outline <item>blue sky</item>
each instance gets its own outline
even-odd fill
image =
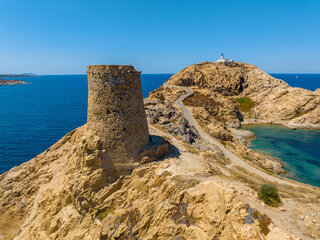
[[[0,73],[10,73],[33,72],[41,74],[68,74],[85,73],[87,64],[131,64],[144,73],[174,73],[191,64],[206,61],[215,61],[222,51],[228,57],[233,58],[237,61],[252,63],[270,73],[320,73],[320,0],[296,0],[236,0],[98,0],[0,0]]]

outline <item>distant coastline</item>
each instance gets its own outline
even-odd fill
[[[11,80],[8,80],[0,79],[0,85],[12,85],[23,84],[27,84],[29,83],[19,80],[15,79]]]
[[[32,73],[23,73],[21,74],[0,74],[0,77],[5,78],[20,77],[35,77],[39,76],[39,75]]]

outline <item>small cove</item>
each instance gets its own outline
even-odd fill
[[[254,150],[267,153],[280,159],[284,164],[287,172],[284,176],[298,181],[320,187],[320,130],[305,130],[301,129],[297,130],[288,129],[280,126],[270,125],[246,125],[241,128],[254,132],[258,139],[253,140],[250,147]]]

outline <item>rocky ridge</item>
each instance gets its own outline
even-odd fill
[[[230,108],[235,110],[225,113],[226,117],[233,116],[231,120],[224,121],[229,125],[237,127],[243,120],[246,123],[254,123],[253,119],[255,118],[257,123],[275,123],[284,125],[288,127],[303,128],[320,128],[320,97],[319,90],[314,91],[298,88],[291,87],[283,81],[272,77],[255,66],[250,64],[236,62],[226,65],[220,63],[204,62],[200,64],[190,65],[170,78],[167,84],[191,87],[203,94],[211,97],[222,104],[224,108]],[[245,97],[250,98],[255,105],[243,112],[235,99],[243,98]],[[219,117],[215,113],[214,117]],[[227,104],[226,99],[230,100]]]

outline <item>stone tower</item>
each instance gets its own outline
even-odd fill
[[[93,131],[102,139],[105,152],[103,167],[112,174],[121,175],[129,173],[137,164],[137,156],[143,147],[147,145],[149,141],[148,127],[144,107],[141,83],[140,76],[140,72],[130,65],[93,65],[87,67],[88,85],[89,90],[88,101],[87,128]]]

